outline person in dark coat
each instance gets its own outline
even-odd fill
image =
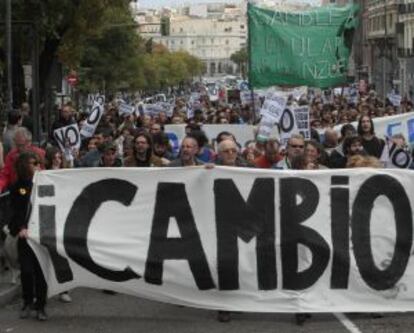
[[[57,129],[71,125],[76,123],[76,121],[73,116],[73,110],[71,106],[67,104],[62,107],[62,108],[59,112],[59,118],[53,122],[50,134],[49,139],[54,145],[58,146],[54,136],[54,131]]]
[[[20,313],[20,318],[23,319],[30,317],[32,309],[36,310],[36,317],[39,321],[43,321],[47,320],[47,315],[45,311],[47,292],[47,285],[39,263],[32,249],[27,242],[29,236],[28,231],[28,222],[31,190],[33,185],[32,180],[35,171],[40,170],[40,158],[36,153],[29,151],[21,153],[17,159],[15,165],[17,176],[17,181],[10,186],[11,218],[9,224],[9,229],[12,236],[18,236],[18,256],[21,272],[21,280],[23,304]]]

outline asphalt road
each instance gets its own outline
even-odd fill
[[[201,310],[154,302],[120,294],[112,295],[105,294],[98,290],[84,289],[77,289],[71,293],[74,302],[65,305],[55,298],[50,300],[47,309],[50,319],[46,322],[38,322],[34,319],[22,320],[18,318],[18,312],[20,307],[19,300],[0,309],[0,333],[28,333],[57,332],[61,333],[72,332],[93,333],[151,332],[210,333],[215,332],[219,333],[276,332],[284,332],[347,333],[409,333],[414,332],[414,314],[410,313],[400,314],[385,314],[384,318],[374,319],[368,314],[356,314],[338,318],[332,314],[316,314],[302,326],[297,326],[293,320],[293,315],[284,314],[239,313],[233,315],[231,323],[221,323],[216,320],[216,311]]]

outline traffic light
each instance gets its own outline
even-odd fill
[[[166,36],[170,35],[170,18],[168,17],[163,17],[161,18],[161,22],[160,31],[162,36]]]

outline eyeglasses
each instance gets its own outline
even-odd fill
[[[300,148],[300,149],[304,148],[304,145],[289,145],[289,147],[296,148]]]

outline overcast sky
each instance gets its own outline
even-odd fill
[[[164,6],[172,7],[178,5],[184,5],[200,3],[215,3],[219,2],[232,3],[239,3],[243,0],[138,0],[138,1],[140,8],[156,8]],[[299,2],[297,1],[309,3],[316,4],[320,3],[321,0],[284,0],[287,2],[291,1],[294,2]]]

